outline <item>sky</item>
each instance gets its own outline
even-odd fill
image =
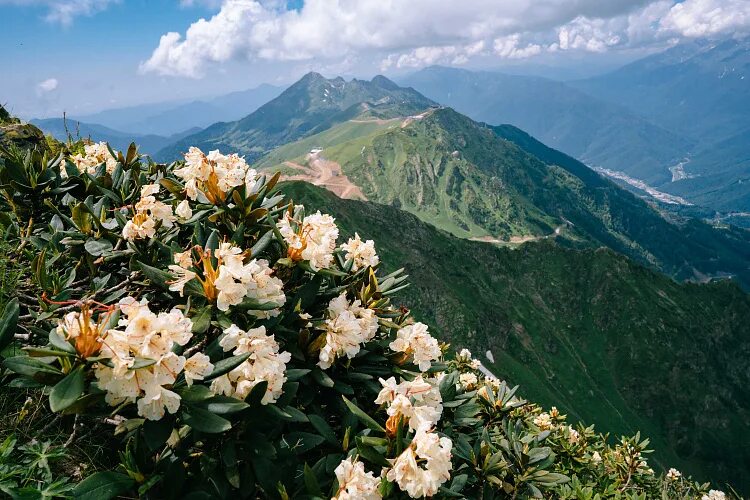
[[[0,102],[22,118],[61,116],[64,111],[75,118],[101,110],[150,103],[199,99],[265,84],[287,85],[311,69],[332,76],[369,78],[379,73],[394,77],[434,64],[568,78],[582,77],[604,71],[687,40],[743,37],[750,34],[750,0],[246,0],[0,0],[0,68]]]

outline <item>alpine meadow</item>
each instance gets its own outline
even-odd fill
[[[16,500],[400,499],[741,500],[750,492],[750,0],[545,1],[232,0],[159,2],[136,0],[0,1],[1,66],[0,91],[0,497]]]

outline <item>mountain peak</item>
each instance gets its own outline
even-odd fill
[[[396,83],[386,77],[382,75],[376,75],[371,81],[371,83],[380,87],[387,90],[396,90],[400,88]]]

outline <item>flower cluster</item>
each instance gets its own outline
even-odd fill
[[[474,370],[478,370],[481,366],[481,362],[477,359],[474,359],[471,352],[468,349],[464,348],[457,353],[456,360],[459,363],[463,363],[468,364],[469,367]]]
[[[193,279],[199,279],[202,283],[207,297],[212,300],[216,300],[217,307],[224,312],[232,306],[240,304],[245,298],[250,298],[261,305],[270,304],[283,305],[286,301],[282,281],[274,275],[267,260],[261,259],[252,259],[248,263],[244,262],[246,252],[228,242],[220,243],[214,254],[219,267],[214,269],[209,252],[203,252],[201,260],[203,267],[203,279],[191,269],[193,262],[190,252],[179,252],[174,255],[175,264],[167,266],[176,279],[170,283],[170,290],[183,294],[185,285]],[[258,310],[249,311],[257,317],[266,318],[278,315],[279,309],[262,311]]]
[[[702,500],[725,500],[727,495],[723,492],[719,490],[713,490],[713,489],[708,492],[708,494],[704,494],[701,499]]]
[[[349,239],[346,243],[341,244],[340,247],[345,253],[345,257],[347,261],[352,261],[352,271],[354,272],[367,267],[376,267],[379,263],[379,258],[376,252],[373,240],[362,241],[356,232],[354,237]]]
[[[338,491],[333,498],[336,500],[377,500],[383,498],[378,489],[381,480],[375,477],[372,472],[366,472],[363,463],[349,457],[344,460],[336,467],[335,472],[339,487]]]
[[[155,235],[158,222],[165,228],[171,228],[176,220],[171,206],[157,200],[154,195],[158,194],[159,188],[159,184],[151,184],[142,186],[139,201],[135,204],[134,209],[135,214],[131,220],[127,221],[123,229],[123,237],[128,240],[151,238]]]
[[[360,351],[362,344],[372,339],[378,330],[378,319],[373,310],[362,306],[359,300],[349,303],[345,292],[330,301],[327,312],[328,316],[324,324],[325,332],[325,343],[320,350],[318,366],[324,369],[330,368],[337,357],[345,356],[351,359]]]
[[[291,213],[286,212],[283,218],[277,222],[277,226],[288,247],[288,257],[294,261],[308,261],[312,270],[318,270],[330,267],[333,262],[333,253],[336,248],[336,242],[339,232],[333,217],[327,214],[323,214],[319,211],[314,214],[306,216],[301,221],[296,221]],[[299,205],[294,208],[296,213],[305,207]]]
[[[205,353],[197,353],[188,359],[173,352],[174,345],[186,346],[192,336],[192,322],[178,309],[156,314],[149,309],[146,299],[139,302],[130,296],[119,301],[119,307],[124,317],[119,323],[120,329],[110,329],[101,340],[100,356],[107,360],[96,363],[95,374],[100,388],[107,392],[106,401],[112,405],[127,402],[137,401],[138,414],[150,420],[160,420],[166,412],[175,413],[180,405],[180,396],[167,388],[174,383],[182,372],[187,383],[191,385],[193,380],[201,380],[214,369]]]
[[[406,492],[413,498],[429,497],[435,495],[441,485],[450,478],[452,441],[446,437],[440,437],[434,432],[423,428],[418,430],[409,447],[400,455],[392,461],[392,467],[386,474],[386,478],[390,481],[395,481],[401,490]]]
[[[227,192],[234,188],[244,185],[249,192],[255,185],[258,176],[257,171],[249,167],[244,159],[236,154],[224,155],[217,150],[210,151],[208,155],[204,154],[199,148],[190,147],[188,152],[184,155],[185,165],[181,168],[175,170],[174,174],[185,181],[185,187],[188,198],[205,203],[207,202],[216,203],[224,201]]]
[[[375,400],[375,404],[388,404],[387,412],[389,416],[386,428],[391,429],[398,425],[401,419],[408,423],[410,429],[415,431],[421,428],[429,429],[435,426],[439,421],[443,411],[442,400],[436,379],[423,380],[422,376],[418,376],[412,381],[403,381],[398,385],[395,378],[391,376],[388,380],[378,379],[383,387]]]
[[[436,339],[429,334],[427,325],[418,322],[411,325],[408,325],[400,329],[397,334],[397,338],[389,344],[390,349],[396,352],[401,352],[408,356],[412,356],[414,364],[418,366],[420,371],[424,372],[430,369],[432,361],[438,360],[441,355],[440,347]]]
[[[291,360],[291,354],[287,352],[279,352],[279,345],[273,335],[267,335],[264,326],[245,331],[233,324],[224,331],[224,335],[220,341],[220,345],[225,352],[232,351],[234,355],[250,353],[248,359],[228,373],[213,380],[210,388],[214,393],[244,399],[249,394],[253,387],[262,381],[266,381],[268,385],[260,403],[267,404],[275,402],[282,395],[282,387],[286,380],[286,364]]]
[[[80,172],[84,172],[91,175],[95,174],[98,167],[104,163],[107,173],[112,173],[117,164],[117,159],[113,157],[106,142],[101,142],[97,143],[84,145],[84,154],[77,154],[70,157],[71,161]],[[65,169],[61,169],[60,173],[63,177],[67,176]]]

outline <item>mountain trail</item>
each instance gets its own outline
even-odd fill
[[[323,187],[334,193],[340,198],[367,201],[366,197],[363,193],[359,186],[355,185],[342,171],[341,166],[336,162],[328,160],[320,156],[320,153],[312,153],[307,155],[307,166],[288,161],[283,164],[300,171],[300,174],[282,176],[282,180],[300,180],[308,182],[314,185]]]
[[[555,228],[553,232],[547,235],[536,236],[532,235],[515,236],[511,236],[509,240],[503,240],[490,236],[474,237],[468,238],[472,241],[477,241],[496,244],[522,244],[528,242],[557,237],[563,232],[561,231],[571,223],[566,222],[565,223]]]

